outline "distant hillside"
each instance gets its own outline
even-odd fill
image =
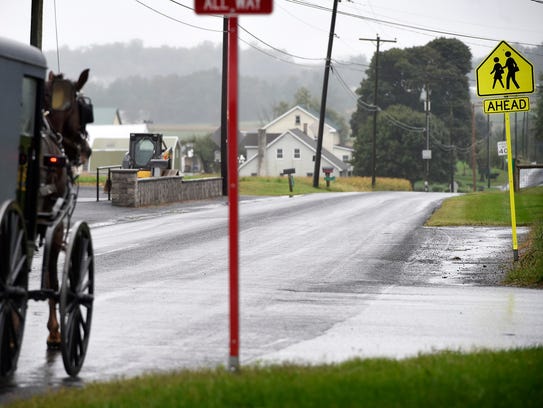
[[[117,43],[74,49],[60,48],[60,69],[69,77],[74,78],[85,68],[91,68],[90,81],[83,91],[92,98],[96,106],[110,106],[120,108],[126,121],[133,122],[148,120],[158,123],[207,123],[218,124],[220,120],[221,75],[222,63],[222,47],[207,42],[193,48],[144,47],[142,41],[135,40],[129,43]],[[295,92],[301,87],[306,87],[314,97],[321,97],[324,62],[315,65],[297,64],[288,56],[274,50],[275,59],[268,50],[265,54],[254,48],[240,51],[240,101],[239,114],[240,120],[259,121],[263,123],[271,119],[273,107],[282,101],[292,103]],[[330,77],[327,105],[348,118],[356,103],[354,97],[344,88],[357,89],[364,75],[367,62],[364,56],[353,57],[345,64],[338,64],[337,69]],[[51,69],[57,71],[57,55],[53,52],[45,52]]]

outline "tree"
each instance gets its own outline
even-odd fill
[[[423,131],[416,131],[410,128],[423,128],[425,124],[425,113],[417,112],[406,106],[400,105],[393,105],[378,114],[377,126],[376,167],[376,176],[381,177],[394,177],[408,179],[413,186],[415,181],[425,178],[426,166],[422,158],[422,151],[426,145],[426,141]],[[353,163],[355,175],[366,176],[371,175],[371,145],[372,123],[367,121],[357,134],[354,147],[355,151]],[[449,155],[444,149],[435,148],[432,152],[432,158],[430,162],[429,181],[442,182],[447,180]],[[442,146],[447,146],[444,142],[448,137],[448,133],[442,121],[436,118],[432,118],[432,140]],[[398,126],[398,121],[410,127]]]
[[[471,114],[468,79],[466,75],[471,69],[471,52],[460,40],[440,38],[429,42],[426,46],[403,49],[394,48],[381,53],[379,58],[378,107],[384,110],[393,105],[402,105],[420,113],[424,108],[420,99],[422,89],[426,86],[430,89],[432,117],[437,117],[447,126],[451,140],[446,143],[460,147],[460,152],[471,145]],[[361,83],[357,91],[359,101],[357,109],[351,117],[351,128],[354,136],[361,135],[360,130],[366,127],[372,116],[372,110],[367,106],[372,104],[375,84],[375,55],[367,71],[367,77]],[[434,155],[436,149],[432,149]]]
[[[290,105],[286,102],[284,101],[280,101],[279,103],[274,105],[272,109],[273,113],[273,118],[277,118],[285,113],[290,109]]]
[[[194,137],[193,142],[194,150],[194,154],[198,156],[202,162],[204,173],[210,173],[216,172],[220,169],[217,168],[217,163],[215,163],[215,151],[219,149],[212,138],[211,134],[204,137]]]

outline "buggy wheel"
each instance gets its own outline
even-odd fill
[[[15,202],[5,202],[0,209],[0,376],[6,376],[15,372],[23,338],[28,296],[28,276],[30,265],[27,249],[27,237],[23,215],[18,206]]]
[[[94,295],[94,261],[92,241],[88,225],[84,222],[79,222],[74,226],[70,235],[66,252],[62,284],[60,294],[61,351],[66,372],[72,376],[76,376],[79,372],[85,359],[90,333]]]

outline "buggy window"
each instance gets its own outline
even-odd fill
[[[21,105],[22,103],[21,116],[21,135],[26,136],[33,136],[35,125],[35,113],[37,97],[37,80],[29,77],[24,77],[22,85],[22,98]]]

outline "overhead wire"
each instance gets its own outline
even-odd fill
[[[432,28],[397,22],[387,20],[364,16],[340,10],[336,13],[343,15],[367,21],[375,22],[386,25],[405,28],[419,30],[444,35],[466,38],[488,41],[498,42],[499,40],[492,38],[459,33],[451,32]],[[319,5],[302,0],[285,0],[289,2],[307,7],[330,12],[333,10],[328,7]],[[533,47],[540,46],[537,44],[527,43],[521,42],[517,42],[517,44]]]
[[[250,32],[242,26],[238,25],[239,28],[260,42],[272,49],[276,51],[292,57],[294,58],[306,60],[320,61],[324,61],[326,59],[324,58],[314,58],[301,56],[290,53],[273,46]]]
[[[238,37],[238,40],[242,42],[252,48],[258,51],[263,54],[281,62],[299,66],[303,66],[311,68],[315,68],[317,66],[313,64],[305,64],[291,60],[284,59],[272,54],[250,42],[242,38]]]
[[[173,17],[152,7],[140,0],[134,0],[135,2],[157,14],[176,22],[190,27],[193,28],[205,31],[222,33],[223,32],[222,28],[221,30],[217,29],[212,29],[205,27],[195,25],[181,20]],[[176,2],[175,3],[183,6],[187,8],[190,8],[187,6],[185,6]]]

